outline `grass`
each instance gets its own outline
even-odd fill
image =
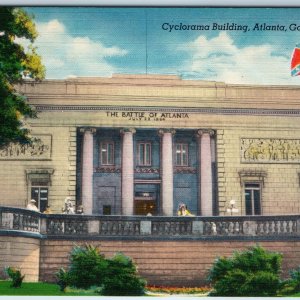
[[[32,283],[23,282],[21,288],[11,288],[11,281],[0,281],[0,296],[5,295],[22,296],[27,295],[27,296],[31,295],[36,296],[95,296],[95,295],[99,296],[100,295],[92,290],[78,290],[67,288],[65,292],[61,292],[58,285],[56,284],[38,282]]]

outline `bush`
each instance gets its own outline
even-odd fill
[[[300,292],[300,265],[297,269],[293,270],[290,271],[290,277],[292,277],[288,279],[283,282],[282,282],[281,286],[280,295],[287,295],[294,294]]]
[[[290,271],[291,281],[293,282],[294,288],[294,292],[300,292],[300,265],[297,269],[293,270]]]
[[[117,295],[122,296],[143,295],[144,293],[146,282],[137,275],[136,267],[130,258],[118,252],[112,259],[105,259],[94,246],[88,245],[84,247],[75,246],[72,251],[70,257],[71,264],[67,272],[62,267],[56,274],[61,291],[64,291],[68,285],[78,288],[87,289],[93,287],[96,289],[99,294],[108,295]]]
[[[211,270],[210,269],[209,279],[213,286],[214,290],[210,295],[215,296],[275,296],[280,286],[280,272],[282,256],[277,253],[267,252],[262,248],[258,246],[249,249],[243,252],[237,252],[230,258],[220,258],[216,260]]]
[[[10,278],[12,279],[12,283],[11,287],[17,288],[21,287],[22,282],[25,276],[24,274],[22,277],[21,271],[11,267],[7,267],[6,269],[5,267],[5,271]]]
[[[138,296],[144,294],[145,290],[146,281],[140,278],[137,274],[136,267],[130,258],[121,253],[117,253],[112,259],[108,259],[108,264],[107,273],[103,284],[102,295],[119,296]]]
[[[57,283],[59,286],[60,287],[60,291],[65,292],[66,287],[68,286],[70,281],[69,277],[69,273],[64,270],[66,269],[62,268],[59,268],[61,269],[57,272],[55,274],[58,280]]]
[[[70,259],[71,265],[68,274],[68,284],[80,288],[87,289],[92,286],[98,286],[102,285],[105,274],[108,264],[103,255],[100,254],[97,248],[91,245],[86,245],[85,247],[81,247],[77,246],[73,248]]]

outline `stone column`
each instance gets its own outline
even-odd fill
[[[84,128],[79,131],[84,132],[83,143],[82,168],[82,203],[83,209],[85,214],[92,214],[93,206],[93,135],[97,130],[94,128]]]
[[[162,209],[163,215],[169,216],[173,216],[173,153],[172,149],[173,149],[172,137],[175,133],[175,130],[166,129],[162,129],[158,131],[161,136],[162,148],[161,146],[162,152],[161,160],[162,178],[162,182],[161,186],[162,190],[161,194],[162,196]]]
[[[211,140],[211,136],[213,136],[214,132],[213,130],[198,130],[198,138],[199,136],[198,142],[199,147],[200,179],[200,190],[201,190],[198,207],[201,206],[201,216],[213,216],[213,204],[212,193],[213,189],[212,184],[212,161]]]
[[[134,168],[133,145],[133,135],[136,131],[132,128],[127,129],[120,130],[123,136],[122,145],[122,215],[133,215],[134,211]]]

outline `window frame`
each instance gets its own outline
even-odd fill
[[[46,208],[49,203],[49,186],[47,185],[41,185],[35,184],[30,186],[30,195],[31,195],[30,199],[32,199],[36,200],[37,204],[37,207],[39,211],[43,213],[46,209]],[[45,200],[41,200],[41,189],[46,189],[47,191],[47,196],[46,200]],[[38,193],[37,198],[34,196],[33,195],[33,191],[34,189],[38,189]],[[41,209],[41,202],[43,201],[43,202],[45,201],[45,204],[43,204],[43,209]]]
[[[100,159],[100,165],[105,166],[110,166],[115,165],[115,142],[110,140],[106,140],[108,141],[102,141],[101,140],[99,149]],[[112,145],[112,152],[111,156],[112,160],[110,163],[108,160],[108,153],[109,149],[108,145]],[[103,158],[102,153],[105,152],[101,150],[106,149],[106,154],[106,162],[103,161]],[[106,148],[103,148],[103,145],[106,145]]]
[[[149,141],[139,141],[137,144],[137,165],[140,166],[151,166],[152,164],[152,143]],[[144,145],[143,158],[143,162],[141,161],[140,150],[141,145]],[[147,156],[146,149],[148,144],[149,146],[149,162],[147,162]]]
[[[188,143],[180,142],[176,142],[175,145],[175,166],[181,167],[185,167],[189,166],[189,145]],[[177,147],[180,146],[180,163],[178,163],[177,157],[178,153],[177,152]],[[184,148],[183,150],[184,145],[186,148],[186,163],[184,162],[183,155],[184,154],[183,152]]]
[[[245,181],[243,186],[243,190],[244,198],[243,196],[245,208],[245,215],[250,216],[258,216],[262,215],[262,186],[261,182],[255,181]],[[246,190],[250,190],[251,206],[251,214],[247,214],[246,195]],[[255,198],[254,191],[259,191],[259,197],[258,208],[259,212],[258,214],[255,212],[256,208]],[[253,186],[256,185],[257,185],[257,187]],[[252,187],[250,186],[253,185]]]

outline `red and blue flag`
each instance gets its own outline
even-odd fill
[[[296,46],[292,55],[291,64],[291,74],[292,76],[296,76],[300,75],[300,45],[296,45]]]

